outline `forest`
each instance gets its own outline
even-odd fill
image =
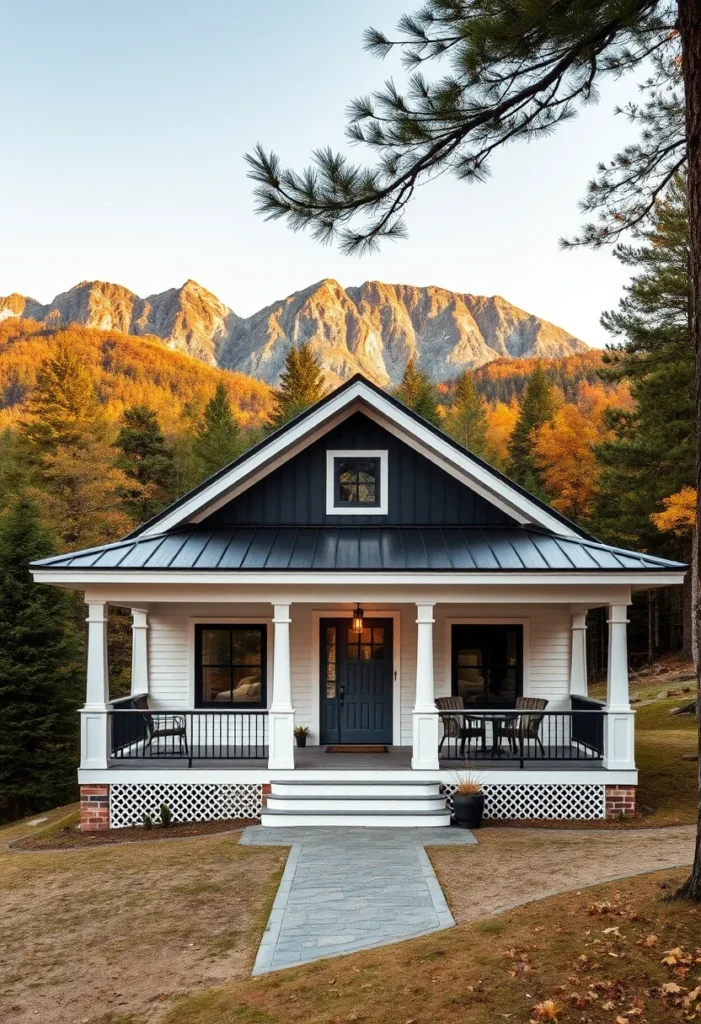
[[[0,818],[12,819],[73,798],[79,707],[83,700],[84,609],[78,596],[34,585],[26,567],[31,559],[118,539],[324,395],[324,377],[309,347],[291,348],[279,386],[275,389],[244,375],[214,369],[169,349],[159,340],[75,326],[57,330],[12,317],[0,323],[0,697],[7,725],[0,736]],[[689,561],[695,524],[694,348],[692,343],[688,219],[684,178],[678,176],[655,206],[655,216],[633,245],[619,245],[615,254],[633,275],[617,308],[601,316],[612,341],[607,349],[555,360],[501,359],[447,382],[436,382],[410,361],[395,396],[474,452],[604,542]],[[636,595],[631,632],[632,657],[650,658],[667,649],[692,653],[691,592]],[[109,629],[115,697],[129,686],[129,620],[116,609]],[[601,667],[597,627],[592,625],[591,671]]]

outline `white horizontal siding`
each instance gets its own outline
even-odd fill
[[[481,606],[477,615],[474,606],[437,605],[435,609],[434,644],[434,666],[436,696],[448,695],[451,690],[451,668],[448,654],[449,618],[524,620],[527,647],[524,694],[547,698],[549,711],[566,708],[568,703],[571,632],[571,617],[567,609],[557,605],[537,606]],[[194,620],[230,618],[256,618],[267,623],[272,637],[271,604],[247,605],[154,606],[149,615],[149,666],[151,699],[154,707],[192,707],[193,652],[191,641]],[[319,721],[313,720],[318,702],[312,695],[313,680],[317,677],[318,650],[313,633],[312,605],[293,605],[291,609],[291,670],[293,706],[296,710],[296,723],[310,728],[312,742],[318,742]],[[394,605],[387,608],[400,611],[400,735],[402,745],[412,745],[412,709],[414,703],[417,629],[415,605]],[[268,673],[268,700],[272,697],[272,660],[269,656]]]

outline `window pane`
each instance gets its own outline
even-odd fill
[[[361,660],[371,660],[372,649],[371,645],[367,644],[368,645],[362,645],[360,649],[361,651]]]
[[[357,644],[349,644],[347,650],[347,654],[348,660],[357,660],[359,656],[359,648]]]
[[[375,484],[361,484],[358,487],[357,491],[358,499],[357,497],[358,502],[367,504],[375,502]]]
[[[357,502],[358,498],[358,490],[357,485],[354,484],[340,483],[340,500],[343,502]]]
[[[261,698],[261,678],[260,669],[238,668],[233,671],[234,684],[233,691],[233,701],[236,703],[258,703]]]
[[[257,629],[234,629],[233,634],[233,663],[245,665],[260,665],[262,660],[262,640],[261,631]]]
[[[203,697],[204,701],[231,702],[231,670],[227,668],[203,668]]]
[[[373,660],[382,660],[384,657],[384,646],[373,646]]]
[[[375,644],[382,644],[384,641],[384,628],[373,628],[372,635],[372,642]]]
[[[230,662],[230,631],[228,630],[203,630],[202,635],[202,663],[213,665],[228,665]]]
[[[334,681],[328,680],[326,684],[326,695],[327,699],[336,699],[336,682]]]
[[[374,461],[359,461],[357,464],[357,469],[358,481],[361,483],[375,483],[376,469]]]
[[[335,663],[327,663],[327,680],[332,681],[336,681],[336,667]]]

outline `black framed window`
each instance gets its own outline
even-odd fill
[[[381,472],[380,465],[381,460],[377,457],[339,457],[334,460],[334,491],[335,505],[339,507],[371,507],[380,505]]]
[[[254,708],[266,706],[266,666],[267,632],[265,624],[256,625],[240,624],[197,624],[195,630],[195,702],[197,707],[232,707]]]
[[[514,624],[452,625],[452,695],[462,696],[466,706],[472,705],[481,708],[513,706],[517,697],[522,696],[523,682],[523,626]]]

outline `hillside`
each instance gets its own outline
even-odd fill
[[[258,427],[267,419],[271,405],[270,389],[264,384],[244,375],[221,370],[169,349],[158,338],[146,336],[136,338],[120,332],[79,326],[48,328],[31,320],[12,318],[0,323],[0,429],[16,423],[22,415],[26,397],[34,386],[40,365],[60,343],[68,344],[91,369],[97,389],[110,419],[117,421],[125,408],[136,403],[146,403],[156,411],[165,431],[182,429],[181,417],[186,410],[197,416],[213,393],[218,382],[224,380],[231,398],[232,408],[243,426]]]
[[[31,318],[53,329],[75,323],[92,328],[160,338],[169,348],[186,353],[206,363],[246,373],[268,383],[277,383],[289,347],[310,342],[332,386],[360,371],[382,386],[397,385],[411,357],[437,381],[454,378],[463,368],[476,368],[501,358],[559,358],[587,351],[587,346],[565,330],[519,308],[499,296],[487,297],[455,292],[434,286],[418,287],[373,281],[345,289],[333,279],[326,279],[275,302],[247,318],[240,318],[214,295],[192,280],[180,287],[143,298],[121,286],[97,281],[83,283],[57,296],[46,305],[16,293],[0,299],[0,318]]]

